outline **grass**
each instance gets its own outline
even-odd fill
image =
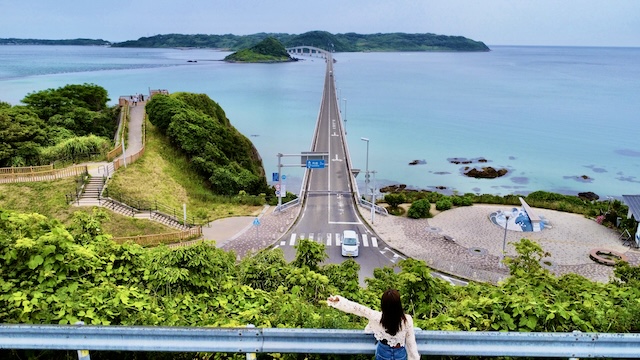
[[[211,191],[206,181],[193,170],[187,157],[173,147],[167,138],[151,124],[147,122],[145,153],[143,157],[136,162],[118,170],[108,184],[110,192],[129,198],[153,202],[157,201],[176,209],[181,213],[183,203],[187,205],[187,212],[189,217],[206,218],[212,220],[225,217],[254,215],[258,214],[262,207],[245,205],[234,203],[234,198],[230,198],[216,195]]]
[[[57,220],[68,226],[72,224],[74,212],[79,211],[91,213],[92,207],[77,207],[69,205],[66,200],[65,194],[74,193],[76,184],[75,178],[71,177],[54,181],[20,183],[4,184],[0,185],[0,208],[25,213],[38,213]],[[177,230],[152,221],[124,216],[105,209],[110,218],[102,223],[103,231],[116,237],[133,236],[138,235],[168,233],[174,232]]]

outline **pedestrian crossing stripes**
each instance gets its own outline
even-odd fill
[[[288,240],[284,239],[280,241],[280,246],[295,246],[301,239],[308,239],[316,242],[323,243],[327,246],[341,246],[341,233],[328,233],[324,234],[320,233],[292,233]],[[378,241],[376,237],[370,237],[366,234],[360,234],[360,245],[364,247],[378,247]]]

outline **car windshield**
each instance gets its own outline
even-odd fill
[[[357,240],[354,238],[345,238],[343,242],[346,245],[357,245]]]

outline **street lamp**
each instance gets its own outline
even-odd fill
[[[375,205],[376,199],[376,183],[375,176],[376,172],[377,171],[373,170],[371,172],[373,175],[373,181],[372,196],[371,215],[371,223],[374,224]]]
[[[502,253],[499,262],[499,267],[502,268],[504,267],[503,261],[504,259],[506,248],[506,239],[508,224],[510,216],[510,214],[504,213],[503,213],[505,217],[505,229],[503,241]]]
[[[369,189],[369,172],[368,168],[369,156],[369,139],[361,136],[361,140],[366,142],[367,144],[366,157],[365,179],[365,198],[368,193]]]

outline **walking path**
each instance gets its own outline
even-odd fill
[[[510,211],[510,206],[480,205],[457,208],[440,213],[433,218],[416,220],[404,217],[388,216],[377,216],[372,227],[379,237],[396,250],[410,257],[423,260],[433,268],[446,273],[473,280],[496,283],[508,277],[508,269],[498,267],[504,236],[504,228],[493,224],[489,219],[490,214],[498,210]],[[606,282],[613,276],[613,268],[595,263],[589,257],[589,251],[595,248],[604,248],[625,254],[633,265],[640,265],[640,251],[623,246],[616,232],[580,215],[536,208],[536,213],[544,216],[552,226],[539,232],[507,231],[507,256],[515,255],[515,247],[509,242],[515,242],[522,238],[528,238],[540,244],[551,256],[544,260],[550,264],[545,266],[556,275],[576,273],[595,281]],[[227,220],[222,233],[213,228],[205,234],[205,239],[219,239],[218,246],[226,250],[234,250],[240,257],[270,246],[282,236],[295,218],[300,207],[297,206],[282,213],[274,212],[271,208],[261,217],[258,235],[249,218],[234,225]]]

